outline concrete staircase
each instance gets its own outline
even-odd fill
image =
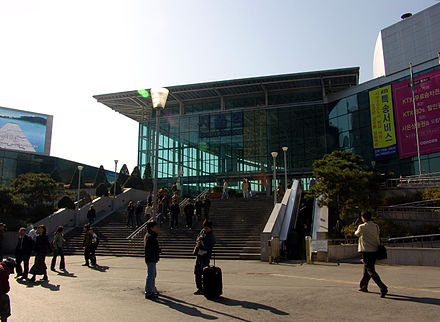
[[[273,206],[273,199],[264,197],[259,197],[252,199],[246,199],[212,200],[211,206],[210,217],[214,224],[214,232],[218,240],[215,248],[216,258],[223,259],[260,259],[260,235]],[[116,213],[97,225],[95,229],[101,241],[97,251],[97,255],[129,256],[144,256],[143,235],[130,240],[125,239],[134,229],[126,227],[126,217],[121,213]],[[192,252],[197,234],[201,228],[201,222],[193,221],[193,231],[185,228],[185,216],[179,216],[179,228],[171,231],[166,223],[159,226],[159,242],[163,253],[162,257],[175,258],[193,258]],[[82,233],[79,228],[67,234],[66,254],[82,254]]]

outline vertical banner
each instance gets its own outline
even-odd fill
[[[386,86],[369,92],[372,134],[375,157],[391,155],[396,153],[396,140],[393,111],[393,105],[391,85]]]
[[[420,150],[421,154],[426,154],[440,152],[440,69],[424,74],[415,78],[414,85],[419,141]],[[417,155],[417,151],[413,101],[410,83],[409,79],[393,84],[393,93],[395,101],[395,114],[398,137],[399,152],[400,158],[405,158]]]

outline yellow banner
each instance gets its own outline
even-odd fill
[[[370,103],[371,123],[373,142],[376,157],[388,155],[396,153],[396,139],[393,106],[391,85],[386,86],[369,92]]]

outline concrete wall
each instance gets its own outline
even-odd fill
[[[328,261],[335,262],[341,261],[343,260],[355,258],[360,256],[358,252],[358,247],[357,245],[353,245],[349,244],[351,245],[329,245],[328,248]]]
[[[379,261],[382,263],[392,265],[403,265],[426,266],[440,266],[440,248],[413,248],[391,247],[387,247],[387,252],[388,256],[387,260]]]

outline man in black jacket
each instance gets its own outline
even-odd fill
[[[192,220],[194,213],[194,207],[191,200],[188,200],[188,201],[184,209],[184,211],[186,219],[186,227],[191,230],[192,228]]]
[[[19,229],[19,233],[18,242],[15,250],[16,266],[16,278],[28,279],[29,263],[33,247],[33,239],[26,234],[26,228],[23,227]],[[21,264],[23,261],[23,270]]]
[[[173,203],[170,208],[171,219],[170,224],[170,228],[173,229],[178,228],[178,217],[180,213],[180,207],[176,198],[174,201],[173,199]]]
[[[146,279],[145,292],[145,299],[153,299],[157,298],[159,294],[155,286],[155,281],[157,273],[156,270],[156,265],[159,260],[161,251],[159,245],[157,238],[158,237],[157,230],[157,222],[153,221],[147,222],[147,232],[144,238],[145,252],[145,259],[147,266],[148,274]]]
[[[212,222],[205,220],[203,224],[204,227],[199,234],[197,238],[195,250],[194,252],[196,256],[196,262],[194,271],[197,290],[194,294],[199,295],[203,294],[203,283],[202,285],[203,269],[209,265],[212,252],[213,248],[216,242],[215,236],[212,230]]]

